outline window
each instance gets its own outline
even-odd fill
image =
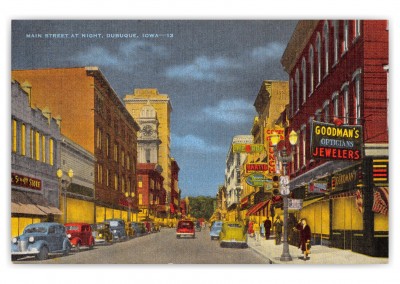
[[[34,159],[34,131],[32,128],[30,131],[30,155],[31,159]]]
[[[102,147],[102,132],[100,128],[98,126],[97,131],[97,135],[96,140],[97,138],[96,144],[97,148],[101,150],[102,149],[101,145]]]
[[[325,59],[324,62],[325,76],[328,75],[329,71],[329,28],[328,21],[326,21],[324,27],[324,35],[323,33],[324,41],[324,55]]]
[[[309,78],[310,82],[309,87],[310,92],[309,95],[311,95],[314,89],[314,50],[312,45],[311,44],[309,51]]]
[[[121,162],[123,167],[125,167],[125,153],[123,149],[121,152]]]
[[[296,169],[297,171],[300,170],[300,143],[297,143],[296,148]],[[300,134],[298,130],[297,133],[298,137],[300,137]]]
[[[142,176],[138,176],[138,188],[142,188],[143,185]]]
[[[110,186],[110,182],[109,184],[110,180],[110,173],[109,169],[106,169],[106,186],[109,187]]]
[[[35,133],[35,160],[40,161],[40,134],[37,130]]]
[[[145,149],[145,155],[146,163],[150,163],[150,159],[151,151],[150,149]]]
[[[348,20],[345,20],[343,23],[343,35],[342,50],[342,54],[344,54],[348,49]]]
[[[42,150],[42,162],[45,163],[46,163],[46,139],[44,135],[42,137],[42,144],[41,142]]]
[[[50,165],[54,165],[54,140],[50,138],[49,141],[49,163]]]
[[[354,37],[357,38],[360,36],[361,32],[361,21],[359,20],[355,20],[354,23]]]
[[[22,124],[21,127],[21,154],[22,156],[26,156],[26,128],[25,124]]]
[[[322,111],[323,110],[319,109],[315,112],[315,120],[317,121],[321,121],[321,115]]]
[[[290,82],[290,86],[291,102],[291,117],[293,117],[294,113],[294,94],[293,79],[291,79]]]
[[[106,134],[106,156],[109,157],[110,155],[111,150],[110,149],[110,138],[109,134]]]
[[[118,175],[116,174],[114,174],[114,189],[117,190],[118,190],[119,180],[118,179]]]
[[[296,87],[296,112],[299,111],[299,106],[300,102],[299,104],[300,98],[300,92],[299,75],[299,71],[300,70],[296,69],[295,81]]]
[[[126,157],[126,166],[129,171],[130,169],[130,158],[129,154],[130,156],[129,152]]]
[[[339,43],[338,32],[339,34],[338,26],[338,22],[339,21],[335,20],[333,21],[332,21],[334,37],[333,47],[334,57],[334,63],[335,65],[338,61],[338,55]]]
[[[323,105],[324,116],[324,120],[325,122],[329,122],[330,118],[329,120],[330,117],[329,112],[329,100],[326,100]]]
[[[355,105],[354,106],[355,112],[356,124],[361,124],[361,69],[359,69],[355,71],[353,75],[354,87],[354,97],[355,95],[354,101]]]
[[[318,85],[321,81],[321,41],[320,34],[318,33],[316,42],[317,56],[317,77]]]
[[[118,162],[118,144],[114,144],[114,161],[117,162]]]
[[[344,124],[348,124],[349,122],[349,91],[348,87],[349,85],[347,81],[342,87],[343,99],[343,107],[342,111],[343,121]]]
[[[14,118],[12,121],[12,152],[16,153],[17,151],[17,122]]]
[[[122,177],[121,182],[122,192],[125,192],[125,179],[123,178]]]
[[[306,101],[307,96],[306,87],[306,62],[304,57],[303,56],[302,63],[302,103],[303,105]]]
[[[97,182],[100,184],[104,183],[103,182],[102,177],[103,179],[103,166],[100,164],[98,164],[97,175]]]
[[[338,101],[339,96],[338,92],[334,92],[336,93],[333,93],[332,97],[333,107],[333,116],[335,117],[339,117],[339,99]]]
[[[139,193],[139,198],[138,199],[139,205],[142,205],[143,203],[143,194]]]

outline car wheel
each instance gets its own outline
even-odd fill
[[[44,260],[48,258],[48,252],[49,252],[47,247],[45,246],[43,246],[41,250],[39,252],[36,257],[37,257],[38,260]]]
[[[63,255],[66,256],[70,253],[70,248],[71,250],[70,246],[66,246],[68,247],[64,250]],[[79,246],[79,243],[78,244]]]
[[[93,240],[90,242],[89,249],[93,249],[94,245],[95,245],[95,241]]]
[[[12,261],[14,261],[18,260],[18,257],[16,255],[12,255],[11,258]]]
[[[79,241],[76,246],[76,249],[79,253],[81,249],[81,245]]]

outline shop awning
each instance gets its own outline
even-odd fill
[[[303,200],[303,206],[302,206],[303,208],[308,206],[314,203],[319,201],[325,197],[322,197],[324,196],[308,200]]]
[[[257,204],[251,208],[249,210],[246,214],[246,216],[252,215],[256,213],[260,210],[264,208],[270,201],[271,200],[267,200],[262,202],[261,202]]]
[[[36,194],[28,194],[24,192],[16,191],[12,191],[11,210],[11,214],[25,214],[30,215],[47,216],[48,214],[61,215],[63,214],[57,207],[49,206],[47,202],[42,195]]]

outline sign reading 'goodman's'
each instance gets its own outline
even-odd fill
[[[363,133],[361,125],[344,125],[338,126],[334,124],[323,123],[313,120],[311,128],[311,157],[315,159],[342,160],[360,160],[362,157],[362,148],[363,140],[362,135]]]

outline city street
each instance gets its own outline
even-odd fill
[[[265,264],[269,262],[252,251],[250,248],[220,248],[218,240],[211,241],[209,235],[209,229],[196,232],[196,239],[176,239],[175,229],[163,228],[160,233],[156,233],[107,246],[95,246],[94,250],[82,249],[79,253],[73,250],[68,256],[56,255],[50,255],[48,260],[42,261],[38,261],[31,258],[27,258],[14,262],[17,264],[36,264],[40,263],[57,264],[164,264]]]

